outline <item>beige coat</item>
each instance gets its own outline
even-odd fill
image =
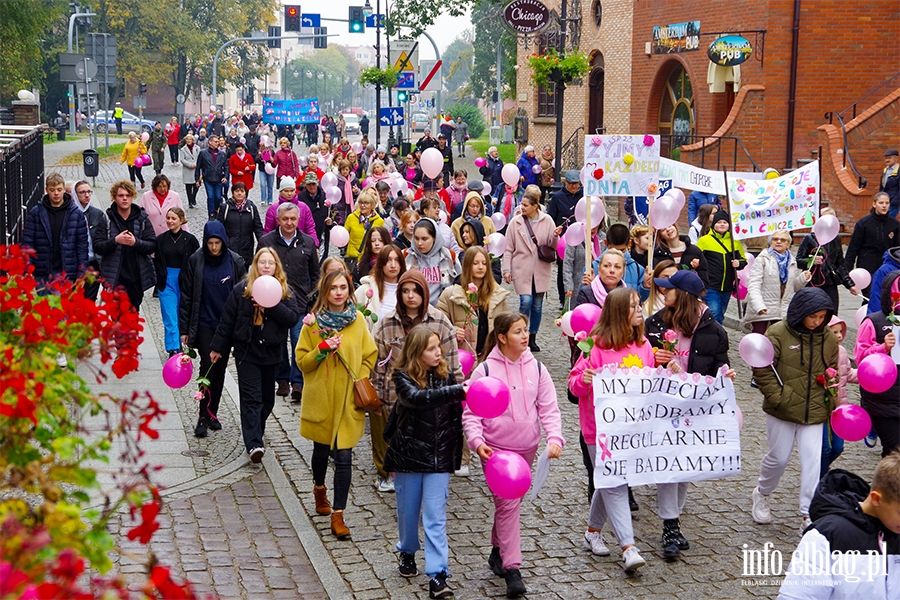
[[[805,276],[806,271],[798,269],[795,258],[792,254],[788,275],[788,279],[782,291],[777,260],[769,251],[765,250],[759,254],[751,268],[747,296],[747,310],[744,320],[745,324],[760,321],[776,321],[786,318],[788,306],[796,291],[805,287],[808,281]],[[766,314],[758,314],[763,309],[767,310]]]
[[[437,307],[442,312],[448,317],[454,328],[461,328],[465,326],[467,317],[465,308],[468,304],[465,291],[461,285],[457,284],[445,289],[440,296]],[[490,299],[487,315],[488,323],[488,333],[493,330],[494,319],[499,313],[510,310],[507,303],[509,291],[496,284],[493,294]],[[466,340],[469,345],[463,344],[460,346],[475,354],[475,345],[477,341],[477,325],[470,323],[466,330]],[[490,277],[490,272],[485,276]]]
[[[355,406],[352,378],[342,362],[333,352],[320,362],[315,359],[319,351],[317,347],[323,338],[315,333],[318,329],[318,324],[311,327],[303,324],[296,350],[296,362],[304,376],[304,383],[300,419],[300,434],[307,439],[338,449],[354,448],[364,433],[365,412]],[[377,349],[362,314],[357,312],[357,318],[340,332],[343,337],[338,351],[359,378],[369,377],[375,364]]]
[[[508,224],[506,234],[507,246],[502,258],[503,274],[510,272],[516,293],[520,295],[532,295],[532,279],[534,283],[534,292],[539,293],[546,293],[551,287],[551,263],[541,261],[537,255],[537,248],[532,241],[524,221],[525,217],[522,213],[512,218]],[[541,210],[536,221],[532,225],[538,244],[551,246],[555,249],[558,242],[553,219]]]

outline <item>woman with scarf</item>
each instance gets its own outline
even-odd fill
[[[195,437],[206,437],[209,429],[216,431],[222,429],[217,415],[227,369],[228,353],[224,351],[214,365],[210,357],[212,341],[222,316],[226,301],[235,285],[243,278],[246,271],[243,259],[228,248],[228,238],[223,224],[216,220],[205,223],[202,246],[191,257],[178,278],[181,292],[178,323],[182,344],[197,349],[200,359],[200,373],[206,376],[210,382],[199,405],[199,417],[194,432]]]
[[[155,176],[151,183],[151,189],[143,194],[141,198],[141,206],[144,210],[154,230],[156,237],[168,231],[167,216],[170,208],[183,208],[183,204],[179,195],[170,189],[171,183],[166,175],[160,174]]]
[[[186,267],[189,259],[200,247],[198,240],[182,227],[187,221],[183,208],[171,207],[166,214],[167,231],[156,237],[157,247],[154,260],[157,279],[156,284],[164,328],[164,338],[166,350],[170,358],[181,350],[181,341],[179,335],[178,318],[180,298],[179,277],[182,269]]]
[[[463,202],[466,197],[468,192],[467,171],[463,169],[458,169],[454,172],[453,179],[446,189],[449,199],[449,206],[448,215],[453,215],[458,205]]]
[[[296,351],[296,362],[305,377],[300,417],[300,434],[313,442],[312,465],[316,513],[320,515],[331,515],[331,533],[339,539],[348,539],[351,534],[343,519],[351,484],[352,468],[352,450],[364,434],[365,412],[357,408],[354,399],[354,380],[369,377],[376,362],[377,349],[362,314],[358,312],[353,301],[353,285],[348,273],[334,270],[321,278],[318,289],[319,294],[310,314],[305,317]],[[333,450],[334,454],[333,505],[328,502],[325,480],[330,454]]]
[[[516,213],[516,209],[520,206],[524,192],[524,188],[517,186],[510,186],[502,183],[494,189],[493,194],[495,199],[493,212],[498,212],[503,214],[508,223]],[[505,233],[506,227],[500,230],[501,233]]]
[[[523,189],[530,185],[537,185],[539,176],[535,171],[534,167],[539,167],[539,162],[536,157],[534,147],[529,145],[524,148],[522,154],[517,162],[517,167],[520,174],[520,185]]]
[[[366,188],[360,194],[356,204],[356,209],[347,216],[345,227],[350,235],[350,240],[346,247],[345,257],[349,267],[353,269],[363,245],[366,234],[372,227],[384,227],[384,219],[374,210],[378,203],[378,195],[374,188]]]
[[[256,166],[255,159],[247,152],[243,142],[239,142],[234,146],[235,152],[229,159],[229,170],[232,180],[232,184],[239,183],[243,183],[246,187],[248,196],[253,186]]]
[[[383,181],[390,183],[391,179],[390,175],[385,164],[382,160],[376,159],[370,163],[368,176],[363,183],[365,187],[374,187],[378,182]]]
[[[764,334],[770,325],[785,318],[789,304],[795,293],[806,286],[811,277],[810,271],[798,269],[797,262],[790,251],[791,235],[786,231],[778,231],[770,237],[770,247],[759,254],[750,271],[747,298],[747,310],[743,322],[750,327],[754,333]]]
[[[810,286],[819,287],[827,293],[833,302],[836,313],[839,309],[839,299],[838,286],[843,284],[854,296],[859,294],[853,281],[847,274],[841,241],[839,235],[823,246],[818,243],[815,233],[811,231],[804,237],[799,246],[796,257],[798,265],[811,272]],[[834,209],[827,207],[820,209],[820,216],[830,215],[836,216]],[[807,262],[812,257],[812,263],[806,268]]]
[[[540,199],[540,189],[536,186],[529,186],[522,200],[521,213],[513,217],[507,228],[507,246],[502,259],[503,276],[506,283],[513,283],[520,300],[519,311],[529,319],[529,349],[533,352],[541,352],[536,342],[536,336],[542,319],[542,307],[544,296],[550,287],[551,275],[551,263],[538,259],[538,245],[556,247],[563,227],[556,227],[552,218],[541,210]]]
[[[341,193],[341,200],[332,205],[334,214],[332,218],[337,225],[345,225],[348,215],[355,209],[355,198],[360,194],[360,182],[356,175],[352,170],[350,162],[346,160],[342,160],[338,162],[337,186]]]
[[[195,172],[199,156],[202,149],[196,144],[194,135],[189,133],[184,137],[184,142],[179,151],[179,159],[182,166],[182,178],[186,190],[189,208],[196,208],[196,198],[198,189]]]
[[[273,198],[273,193],[275,178],[274,172],[270,174],[266,169],[267,165],[275,166],[274,159],[275,154],[270,147],[268,137],[264,135],[265,139],[261,139],[259,148],[258,161],[260,182],[261,204],[265,206],[271,205]]]
[[[439,297],[443,290],[451,285],[459,275],[461,270],[456,254],[444,246],[443,236],[433,219],[423,217],[415,225],[413,235],[413,244],[406,252],[406,264],[408,269],[415,269],[420,271],[428,285],[431,305],[436,306]]]
[[[280,186],[281,179],[285,177],[290,177],[296,180],[300,177],[301,170],[298,157],[291,148],[291,144],[287,137],[281,137],[279,141],[280,148],[274,154],[274,158],[273,163],[276,169],[276,186]]]
[[[494,233],[496,230],[494,223],[485,213],[485,206],[481,195],[477,192],[468,192],[465,198],[465,205],[463,209],[462,216],[453,221],[451,229],[457,242],[462,250],[474,244],[479,245],[483,245],[483,237]],[[481,225],[483,236],[473,242],[465,244],[462,238],[461,227],[467,222],[476,222]]]

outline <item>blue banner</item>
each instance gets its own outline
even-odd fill
[[[291,125],[300,124],[319,123],[320,117],[317,98],[290,100],[282,100],[263,98],[263,119],[264,123]]]

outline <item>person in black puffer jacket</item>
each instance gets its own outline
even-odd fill
[[[665,260],[673,260],[681,269],[689,268],[698,273],[705,287],[709,285],[708,266],[706,256],[697,246],[691,243],[689,235],[679,235],[677,225],[673,225],[668,228],[659,231],[658,240],[653,252],[653,265]]]
[[[873,274],[882,266],[884,253],[892,247],[897,245],[900,238],[900,222],[888,215],[890,200],[888,194],[879,191],[873,198],[873,207],[870,213],[859,220],[854,227],[845,258],[845,268],[848,272],[855,267],[863,268]],[[870,286],[860,292],[867,298],[870,292]]]
[[[706,376],[716,376],[724,365],[729,364],[728,353],[729,343],[727,333],[701,301],[705,286],[698,274],[688,270],[680,270],[667,279],[654,279],[655,283],[664,294],[665,307],[647,320],[645,327],[645,335],[655,349],[656,366],[668,365],[675,372],[699,373]],[[681,550],[689,549],[689,544],[680,531],[680,515],[689,484],[683,483],[657,484],[659,518],[663,519],[663,554],[666,559],[678,558]],[[674,343],[674,352],[665,348],[667,344]],[[735,373],[732,369],[728,374],[733,378]]]
[[[270,247],[258,250],[251,264],[247,280],[235,286],[228,298],[210,347],[214,363],[232,348],[238,375],[242,435],[245,447],[253,462],[259,462],[264,452],[263,438],[266,421],[274,406],[276,373],[279,367],[289,330],[300,321],[301,313],[296,297],[289,285],[277,254]],[[251,297],[254,281],[261,275],[273,276],[282,286],[282,298],[274,307],[262,308]]]
[[[440,337],[429,325],[420,324],[410,329],[398,364],[402,366],[393,373],[393,380],[398,399],[384,431],[384,438],[389,444],[384,461],[384,470],[395,473],[399,536],[400,574],[408,578],[417,575],[415,552],[419,549],[418,532],[420,513],[426,540],[426,573],[430,578],[430,598],[440,598],[453,594],[446,581],[448,574],[448,543],[446,531],[446,503],[450,474],[460,467],[462,454],[462,404],[466,387],[457,383],[442,356]]]
[[[263,235],[263,227],[258,208],[253,201],[247,198],[247,189],[245,183],[239,182],[232,185],[232,197],[224,201],[219,207],[214,217],[223,224],[232,249],[240,255],[246,265],[252,261],[254,254],[254,247]]]

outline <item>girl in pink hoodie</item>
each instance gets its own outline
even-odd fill
[[[644,336],[644,322],[638,292],[631,288],[616,288],[608,293],[600,319],[591,332],[594,344],[589,356],[579,358],[569,376],[569,390],[579,398],[579,418],[582,435],[587,445],[592,462],[596,468],[596,444],[597,436],[592,387],[594,375],[605,367],[652,367],[655,363],[652,347]],[[628,487],[623,478],[621,485],[610,488],[597,487],[592,498],[588,526],[583,542],[585,547],[601,557],[611,554],[606,546],[601,531],[608,517],[622,550],[625,571],[631,572],[646,564],[634,543],[634,535],[628,498]]]
[[[841,345],[846,335],[847,329],[846,323],[835,314],[828,325],[832,332],[838,337],[838,373],[839,381],[837,389],[836,407],[848,403],[847,388],[848,383],[858,383],[857,370],[852,367],[847,350]],[[820,477],[824,476],[831,465],[844,450],[844,440],[839,437],[832,431],[829,439],[830,421],[825,421],[824,426],[822,453],[820,469]]]
[[[495,449],[518,452],[530,465],[534,460],[541,437],[541,426],[546,432],[549,458],[558,458],[565,443],[561,430],[561,419],[554,385],[547,368],[535,359],[528,347],[529,336],[527,320],[523,315],[512,312],[502,312],[494,318],[494,327],[486,342],[486,360],[472,372],[470,382],[489,375],[505,382],[511,391],[509,406],[504,413],[493,419],[485,419],[477,416],[467,407],[463,414],[463,427],[469,448],[477,452],[483,461],[487,461]],[[505,578],[507,585],[507,597],[515,597],[526,592],[519,569],[522,562],[520,542],[520,499],[508,500],[494,495],[495,513],[491,536],[492,548],[488,563],[495,574]]]

